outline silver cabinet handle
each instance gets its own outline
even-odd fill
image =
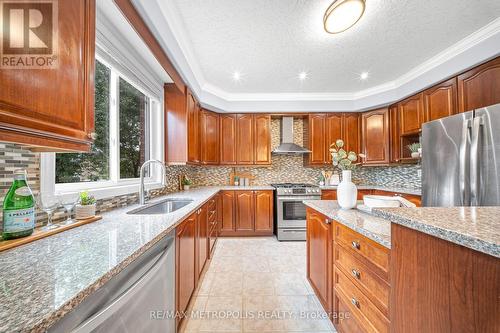
[[[326,225],[327,224],[331,224],[331,220],[327,218],[325,220]]]
[[[472,137],[471,145],[470,162],[470,181],[471,195],[470,202],[471,206],[478,206],[480,203],[478,190],[479,188],[479,171],[478,167],[479,163],[479,148],[480,130],[483,123],[483,117],[478,117],[473,120]]]
[[[351,272],[352,274],[356,279],[360,279],[360,272],[358,270],[354,269],[353,268]]]
[[[357,241],[352,241],[352,242],[351,244],[354,249],[359,250],[360,248],[360,243]]]
[[[359,301],[355,298],[354,297],[351,299],[351,303],[358,308],[360,307]]]
[[[470,138],[470,134],[471,120],[466,120],[463,122],[462,135],[459,151],[460,158],[459,171],[459,185],[462,205],[468,206],[470,204],[469,201],[468,194],[466,191],[466,179],[467,165],[466,158],[467,160],[468,143]]]

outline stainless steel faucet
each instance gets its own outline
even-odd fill
[[[139,199],[139,203],[142,205],[146,204],[145,203],[145,194],[144,177],[144,173],[145,167],[152,163],[157,163],[161,166],[162,172],[162,183],[161,181],[162,186],[166,186],[166,168],[164,164],[161,161],[157,160],[149,160],[145,162],[144,162],[140,169],[140,182]]]

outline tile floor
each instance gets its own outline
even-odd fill
[[[327,317],[306,278],[306,242],[279,242],[273,237],[262,237],[258,238],[219,238],[213,258],[207,265],[204,275],[188,309],[189,318],[182,323],[181,332],[187,333],[204,332],[335,332],[334,328]]]

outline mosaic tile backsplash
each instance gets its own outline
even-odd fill
[[[195,186],[224,185],[229,184],[229,174],[234,170],[241,172],[251,173],[254,177],[253,185],[267,185],[277,182],[295,182],[318,183],[321,170],[332,170],[332,167],[314,168],[303,167],[303,157],[299,155],[272,155],[272,166],[239,168],[210,166],[203,167],[195,166],[167,166],[167,185],[164,189],[153,192],[152,196],[178,191],[178,181],[179,175],[186,174],[193,180]],[[13,180],[13,173],[15,169],[22,168],[28,170],[28,183],[36,195],[40,188],[39,176],[40,172],[40,154],[29,150],[19,145],[0,142],[0,230],[2,221],[1,206],[5,195]],[[378,167],[358,167],[353,173],[353,181],[358,184],[420,189],[421,185],[420,165],[402,165],[400,166]],[[97,211],[102,212],[125,206],[138,201],[138,193],[97,200]],[[273,149],[280,144],[280,119],[272,119],[271,126],[271,145]],[[294,119],[294,142],[303,145],[303,119]],[[37,225],[46,223],[46,214],[37,210]],[[60,220],[65,217],[61,210],[55,213],[55,221]]]

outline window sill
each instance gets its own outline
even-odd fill
[[[106,182],[84,183],[58,184],[55,185],[55,192],[63,196],[66,193],[83,191],[87,191],[97,199],[105,199],[128,194],[138,193],[140,184],[138,180],[133,181],[126,181],[119,183],[104,181]],[[163,187],[160,182],[149,181],[145,181],[145,189],[148,190],[159,189]]]

